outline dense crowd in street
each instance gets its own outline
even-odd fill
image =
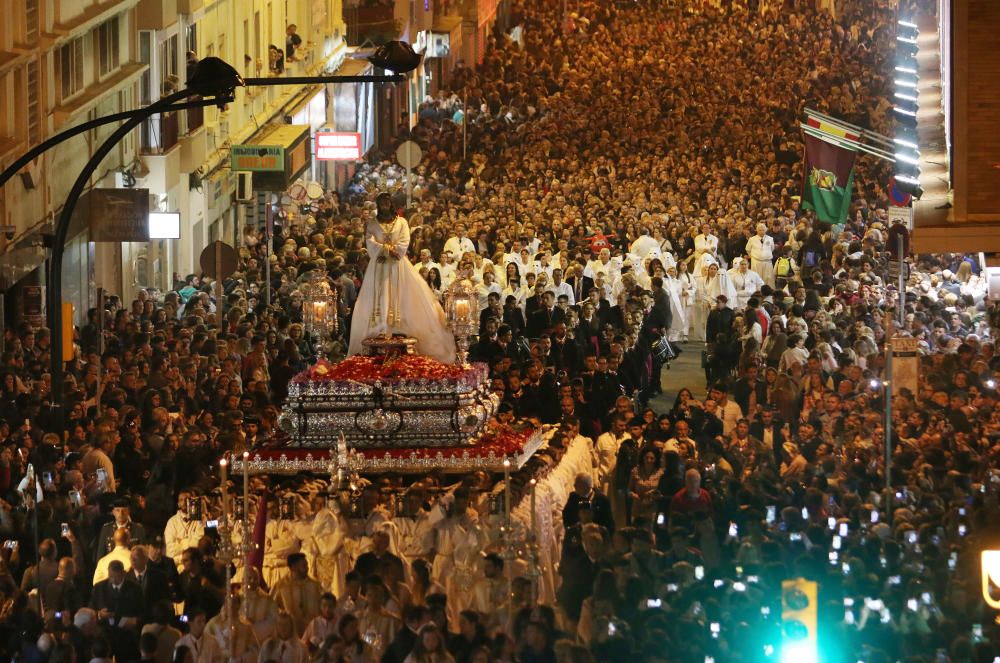
[[[806,106],[888,134],[895,2],[843,1],[836,19],[795,2],[618,3],[579,0],[565,16],[560,2],[521,0],[511,8],[511,32],[495,31],[481,66],[456,70],[449,90],[421,103],[418,123],[406,134],[425,148],[407,209],[401,168],[375,158],[362,167],[343,195],[332,192],[306,209],[284,204],[271,248],[259,227],[243,232],[240,267],[217,302],[211,282],[192,274],[173,290],[91,311],[65,382],[66,431],[50,417],[49,334],[27,325],[5,328],[0,367],[0,649],[23,663],[155,661],[159,663],[386,663],[687,662],[779,660],[783,579],[817,581],[821,661],[991,662],[1000,651],[1000,632],[980,593],[979,552],[997,545],[1000,421],[992,307],[977,260],[961,255],[913,256],[901,321],[886,263],[886,166],[861,159],[849,220],[833,227],[799,206],[801,146],[797,123]],[[268,513],[262,564],[247,572],[239,558],[229,601],[219,532],[218,457],[267,444],[292,377],[314,360],[320,343],[333,358],[342,353],[367,259],[363,240],[377,194],[386,190],[410,222],[409,257],[433,291],[443,296],[459,272],[472,275],[482,314],[470,357],[489,364],[501,422],[519,419],[550,425],[547,445],[514,476],[517,528],[538,522],[539,565],[505,556],[498,525],[496,475],[367,476],[351,505],[338,500],[324,477],[256,477],[251,488]],[[891,431],[885,429],[884,345],[888,327],[919,342],[920,382],[893,395]],[[333,340],[312,338],[303,322],[303,284],[315,272],[328,276],[339,293],[341,324]],[[668,367],[677,351],[700,356],[706,382],[675,386]],[[678,395],[669,411],[649,408],[662,389]],[[891,439],[891,490],[885,491],[885,438]],[[529,477],[546,486],[537,504],[527,498]],[[273,301],[264,300],[267,261]]]

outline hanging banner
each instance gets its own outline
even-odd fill
[[[832,224],[845,224],[849,210],[853,185],[856,153],[811,135],[804,135],[805,156],[802,204],[804,209],[813,210],[820,221]]]

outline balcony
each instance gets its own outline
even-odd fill
[[[203,8],[205,4],[205,0],[177,0],[177,9],[178,13],[189,15]]]
[[[186,114],[186,129],[189,134],[200,128],[204,125],[204,108],[200,107],[187,109],[185,112]],[[200,97],[196,96],[191,98],[192,101],[200,99]]]
[[[179,183],[182,149],[177,149],[180,143],[179,128],[179,112],[158,115],[144,122],[141,128],[141,154],[148,173],[143,179],[143,185],[154,193],[165,194]]]
[[[141,30],[162,30],[171,26],[178,21],[177,0],[140,0],[137,12],[137,27]]]
[[[177,145],[179,137],[179,116],[177,112],[161,114],[145,121],[142,126],[141,139],[141,150],[143,154],[164,154]]]
[[[377,45],[398,38],[401,32],[402,26],[395,18],[393,3],[368,0],[362,0],[355,6],[344,6],[343,11],[343,18],[347,28],[346,42],[350,46],[359,46],[367,41]]]

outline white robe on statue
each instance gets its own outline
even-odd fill
[[[365,338],[384,333],[399,333],[417,339],[417,351],[445,363],[454,363],[456,350],[454,339],[446,327],[444,312],[433,293],[406,256],[410,238],[408,223],[403,217],[396,217],[392,222],[383,225],[372,219],[366,229],[366,245],[370,259],[354,309],[348,355],[354,355],[363,352],[362,342]],[[395,248],[395,257],[381,247],[387,241]]]

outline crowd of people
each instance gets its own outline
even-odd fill
[[[219,535],[218,457],[269,443],[291,378],[307,366],[323,343],[328,357],[342,355],[367,258],[363,241],[381,191],[406,208],[402,170],[375,156],[346,188],[304,208],[282,206],[272,247],[260,228],[245,228],[240,267],[217,302],[211,282],[192,275],[161,297],[142,290],[134,301],[89,312],[64,384],[65,428],[50,415],[49,332],[26,324],[6,327],[0,365],[0,649],[26,663],[142,660],[159,663],[570,662],[635,660],[670,663],[777,660],[789,634],[782,627],[782,581],[816,581],[820,661],[993,662],[1000,633],[981,595],[979,552],[995,546],[1000,490],[995,316],[977,260],[961,255],[913,256],[902,312],[886,264],[886,167],[860,160],[848,222],[832,226],[799,205],[801,145],[797,125],[803,106],[888,134],[896,2],[838,1],[836,18],[806,2],[574,2],[570,14],[557,2],[522,0],[511,7],[509,33],[497,27],[481,66],[456,70],[447,91],[421,104],[418,123],[403,136],[419,141],[427,157],[414,174],[408,254],[433,293],[443,295],[459,272],[474,280],[481,318],[470,356],[489,364],[501,422],[527,420],[550,425],[546,446],[513,477],[516,527],[545,545],[516,559],[505,553],[495,475],[367,476],[347,504],[322,477],[255,477],[250,505],[235,501],[239,512],[268,514],[260,565],[246,570],[237,555],[235,583],[226,587],[228,552]],[[342,321],[333,340],[312,338],[303,324],[304,284],[318,272],[338,290]],[[887,329],[918,342],[919,381],[892,389],[891,425],[885,426],[884,350]],[[679,351],[701,358],[706,381],[680,386],[664,368]],[[530,478],[546,482],[548,499],[527,501]],[[237,543],[252,535],[236,526]]]

